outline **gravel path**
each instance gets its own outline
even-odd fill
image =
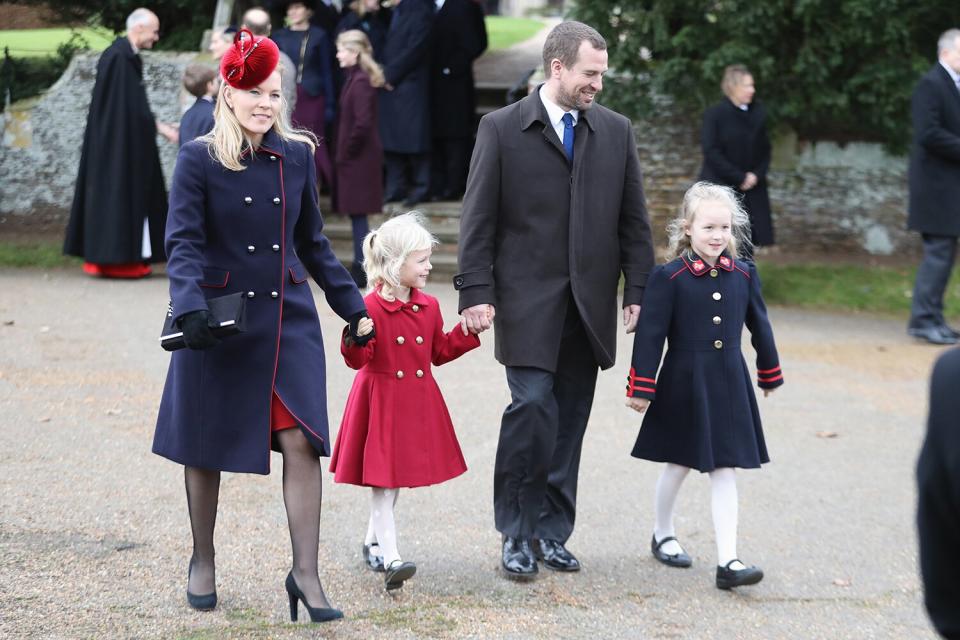
[[[534,584],[512,584],[498,574],[499,537],[492,525],[492,469],[501,411],[507,402],[506,385],[488,334],[481,349],[437,370],[471,470],[443,486],[401,492],[398,511],[401,551],[419,565],[418,575],[395,597],[384,593],[380,580],[362,567],[359,552],[367,518],[367,492],[333,484],[326,474],[321,549],[322,574],[328,594],[348,619],[322,626],[289,623],[282,583],[289,566],[289,546],[280,491],[279,456],[270,477],[224,474],[217,535],[219,607],[209,614],[189,610],[184,595],[190,546],[181,467],[149,453],[168,357],[155,343],[168,293],[163,275],[137,282],[92,280],[75,271],[0,270],[0,638],[825,638],[933,638],[923,611],[916,566],[913,465],[923,434],[927,374],[939,350],[906,339],[902,320],[777,309],[771,311],[788,384],[761,404],[772,462],[761,471],[740,473],[741,518],[740,554],[768,573],[761,585],[727,593],[713,587],[714,547],[706,477],[690,476],[679,500],[677,528],[696,564],[690,570],[671,570],[653,561],[648,549],[652,520],[652,494],[658,466],[628,456],[639,424],[621,399],[631,340],[620,340],[618,366],[601,374],[583,454],[578,528],[569,544],[585,568],[573,576],[546,572]],[[352,377],[335,348],[341,324],[317,294],[327,347],[331,423],[337,424]],[[433,283],[427,290],[441,299],[449,327],[454,322],[457,300],[451,286]]]

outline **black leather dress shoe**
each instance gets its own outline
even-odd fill
[[[908,328],[907,332],[909,335],[936,345],[950,345],[957,344],[960,340],[950,329],[945,326],[934,326],[936,327],[912,328]]]
[[[374,554],[371,551],[371,547],[376,545],[370,545],[364,544],[362,555],[366,565],[371,571],[380,572],[386,571],[383,564],[383,556]]]
[[[762,580],[764,574],[760,568],[753,566],[746,567],[738,570],[730,568],[730,565],[740,560],[735,559],[723,566],[718,566],[716,572],[716,586],[720,589],[730,589],[734,587],[744,586],[756,584]]]
[[[565,548],[563,544],[558,541],[552,540],[540,539],[534,541],[533,547],[536,557],[544,563],[549,568],[556,571],[569,572],[575,572],[580,570],[580,564],[577,558]]]
[[[538,568],[536,560],[530,546],[529,540],[509,537],[504,537],[502,549],[502,566],[508,577],[521,580],[533,578],[538,572]]]
[[[956,338],[960,339],[960,332],[947,324],[942,325],[942,329],[946,331],[950,335]]]
[[[416,565],[411,562],[400,562],[394,561],[390,567],[385,569],[384,581],[386,590],[390,591],[398,589],[402,587],[404,582],[414,576],[416,572]]]
[[[658,542],[654,534],[651,540],[651,550],[654,557],[660,562],[670,567],[685,568],[692,566],[692,560],[690,556],[682,550],[676,554],[666,554],[660,548],[669,541],[676,541],[679,546],[679,543],[675,537],[669,536],[664,538]]]

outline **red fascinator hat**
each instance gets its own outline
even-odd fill
[[[251,89],[262,83],[276,68],[279,58],[279,51],[275,43],[267,37],[254,37],[250,30],[243,28],[235,34],[233,46],[225,53],[221,60],[220,69],[221,76],[226,83],[232,87],[245,90]]]

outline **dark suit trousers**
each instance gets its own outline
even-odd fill
[[[917,272],[911,307],[911,316],[908,328],[925,328],[945,325],[943,313],[944,303],[944,295],[956,258],[958,237],[954,236],[946,236],[923,234],[923,257]]]
[[[445,138],[433,138],[430,194],[437,196],[462,197],[465,190],[470,154],[471,139],[467,137],[449,137]]]
[[[511,402],[503,415],[494,472],[494,507],[496,528],[505,535],[513,537],[550,539],[566,542],[574,528],[578,474],[582,442],[592,405],[598,370],[598,366],[572,299],[568,304],[556,373],[532,367],[506,367],[506,375],[511,394]]]
[[[430,171],[430,163],[429,154],[406,154],[391,152],[385,152],[385,201],[401,199],[405,197],[410,200],[421,201],[425,200],[428,194]]]

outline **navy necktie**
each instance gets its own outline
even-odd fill
[[[569,113],[565,113],[562,118],[564,125],[563,139],[562,142],[567,156],[570,163],[573,164],[574,148],[574,129],[573,116]]]

